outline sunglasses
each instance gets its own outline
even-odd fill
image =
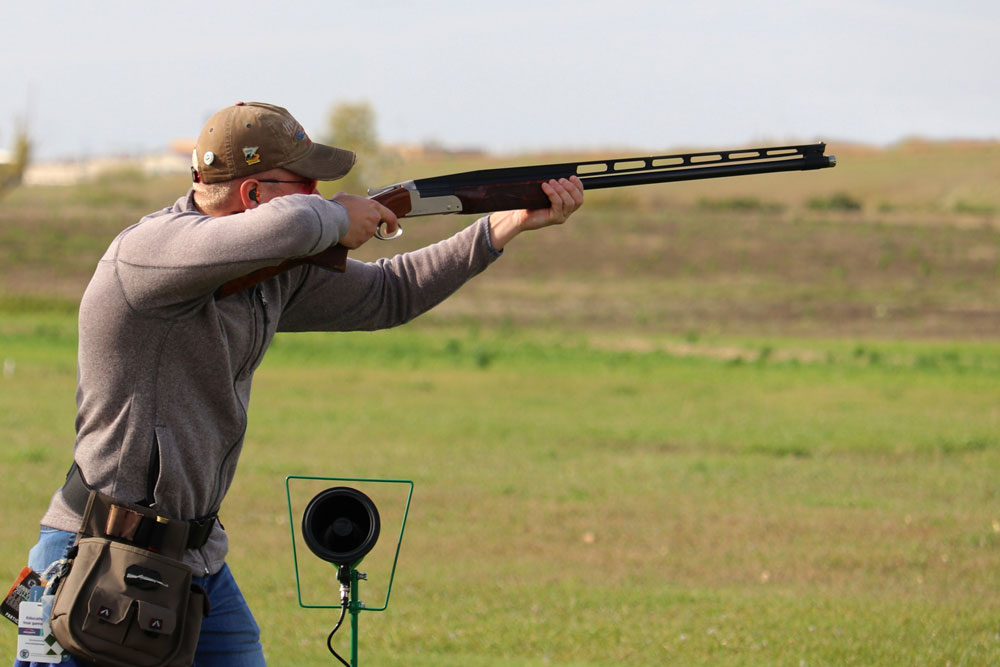
[[[310,179],[304,180],[294,180],[272,179],[255,179],[259,182],[264,183],[275,183],[298,184],[307,186],[311,189],[315,189],[318,181]]]

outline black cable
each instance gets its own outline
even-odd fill
[[[346,601],[342,604],[342,608],[340,616],[336,624],[328,636],[327,643],[328,648],[332,655],[338,659],[341,663],[347,667],[352,667],[349,663],[334,650],[332,643],[333,636],[342,625],[348,609],[348,604]]]

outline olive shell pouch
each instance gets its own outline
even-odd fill
[[[208,599],[203,588],[192,583],[192,570],[182,559],[187,542],[188,524],[183,521],[165,521],[149,508],[115,500],[96,491],[91,493],[81,530],[70,553],[71,563],[69,570],[57,584],[50,622],[54,636],[70,654],[85,661],[116,667],[178,667],[192,664],[203,617],[208,611]],[[119,520],[123,512],[130,519],[126,522]]]

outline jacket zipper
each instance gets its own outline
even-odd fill
[[[259,285],[256,285],[249,295],[249,302],[251,317],[253,321],[253,339],[248,357],[240,370],[234,377],[235,382],[240,380],[253,369],[263,352],[263,348],[266,341],[266,330],[268,325],[267,304]],[[214,490],[212,505],[218,513],[221,504],[220,491],[223,484],[223,472],[229,459],[237,445],[242,441],[245,435],[247,426],[247,418],[246,407],[241,404],[241,408],[243,412],[243,429],[238,440],[232,443],[220,462],[217,472],[216,485]],[[260,300],[263,323],[262,327],[258,325],[256,301]],[[234,394],[236,389],[234,385]]]
[[[255,286],[252,290],[248,292],[248,304],[252,322],[253,322],[253,336],[246,359],[238,371],[234,376],[235,380],[240,380],[252,369],[260,355],[260,350],[266,337],[266,331],[262,333],[258,322],[257,309],[257,300],[260,299],[264,322],[264,328],[266,329],[267,323],[266,304],[260,291],[259,286]]]

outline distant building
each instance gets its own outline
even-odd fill
[[[30,186],[64,186],[95,180],[110,172],[125,170],[137,170],[146,176],[158,176],[172,174],[188,173],[191,165],[191,151],[194,141],[178,140],[171,143],[168,151],[135,156],[104,157],[84,160],[72,160],[31,164],[24,172],[23,184]]]

